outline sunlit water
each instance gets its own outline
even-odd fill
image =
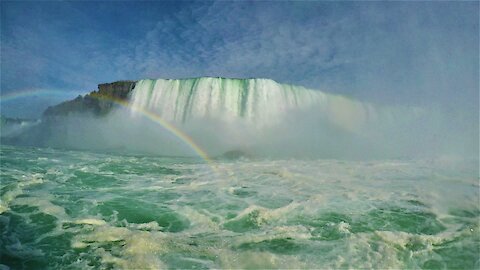
[[[220,160],[211,165],[199,159],[110,154],[1,146],[0,264],[13,268],[101,269],[118,268],[128,269],[137,268],[434,268],[479,268],[480,245],[478,161],[463,162],[448,160],[387,160],[362,162],[327,160],[250,160],[232,161]]]

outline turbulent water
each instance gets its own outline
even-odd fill
[[[431,268],[479,269],[480,257],[478,161],[468,162],[447,159],[427,160],[384,160],[359,162],[330,160],[218,160],[208,163],[200,159],[134,155],[127,155],[6,146],[1,146],[0,267],[23,268],[91,269],[202,268]]]
[[[454,128],[441,115],[411,108],[382,108],[343,97],[263,79],[198,78],[179,80],[140,80],[126,101],[101,118],[83,114],[47,119],[30,129],[22,129],[22,136],[9,142],[27,142],[40,148],[1,145],[0,150],[0,268],[27,269],[110,269],[305,268],[433,268],[478,269],[480,265],[480,205],[478,161],[478,134]],[[2,137],[9,130],[2,126]],[[207,156],[223,157],[211,160]]]

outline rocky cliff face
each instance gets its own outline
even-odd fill
[[[126,100],[130,91],[134,88],[136,81],[116,81],[118,82],[99,84],[98,86],[98,90],[90,93],[84,96],[79,96],[72,100],[63,102],[57,105],[49,107],[44,113],[43,116],[47,118],[62,116],[66,116],[70,114],[89,113],[98,116],[106,115],[112,108],[114,104],[113,100]]]

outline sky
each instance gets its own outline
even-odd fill
[[[385,105],[435,107],[472,120],[478,127],[479,77],[479,2],[369,2],[273,1],[251,2],[242,1],[162,2],[95,1],[81,2],[17,2],[1,1],[1,109],[1,114],[11,117],[38,118],[47,106],[95,90],[98,83],[149,78],[180,78],[206,76],[245,78],[269,78],[281,83],[295,84],[318,90],[345,95],[362,101]]]

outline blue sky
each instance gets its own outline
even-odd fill
[[[55,90],[66,94],[56,95],[42,95],[2,102],[1,113],[8,116],[25,117],[38,117],[45,107],[67,98],[94,90],[99,83],[130,79],[155,78],[176,78],[206,76],[270,78],[282,83],[296,84],[325,91],[347,95],[365,101],[389,105],[426,106],[438,107],[475,119],[478,126],[479,40],[479,2],[303,2],[69,2],[9,2],[1,1],[1,95],[30,89]]]

